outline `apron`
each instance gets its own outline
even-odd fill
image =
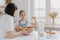
[[[25,23],[21,23],[21,20],[19,20],[19,26],[26,27],[24,26],[28,26],[28,22],[26,20]]]

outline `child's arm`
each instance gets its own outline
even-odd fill
[[[16,26],[15,29],[16,33],[17,32],[22,30],[22,27],[18,26]]]

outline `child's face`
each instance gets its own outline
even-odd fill
[[[26,16],[26,13],[24,12],[22,12],[20,16],[21,20],[25,20]]]

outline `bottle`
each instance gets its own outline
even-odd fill
[[[44,20],[40,21],[38,28],[38,33],[40,37],[44,37],[44,21],[42,21]]]

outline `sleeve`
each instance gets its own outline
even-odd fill
[[[14,22],[13,18],[8,18],[6,23],[7,25],[7,29],[5,30],[10,31],[14,31]]]

